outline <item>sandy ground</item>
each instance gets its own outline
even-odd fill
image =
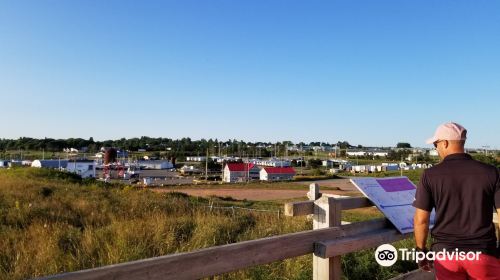
[[[277,190],[269,189],[228,189],[224,188],[218,189],[192,189],[154,189],[154,191],[163,192],[169,192],[173,191],[185,193],[189,195],[196,196],[206,197],[211,196],[217,196],[224,197],[229,196],[235,199],[241,200],[245,199],[250,200],[260,201],[273,200],[278,200],[296,198],[306,198],[307,190],[287,190],[275,189]],[[323,193],[332,194],[337,194],[341,195],[345,192],[340,191],[328,190],[324,190]]]
[[[302,185],[306,184],[308,185],[312,183],[318,183],[320,187],[320,191],[322,186],[337,189],[344,191],[357,191],[357,188],[351,183],[349,179],[333,179],[329,180],[310,181],[306,182],[304,181],[294,182]]]

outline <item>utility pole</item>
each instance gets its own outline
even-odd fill
[[[403,156],[401,156],[400,167],[400,176],[403,176],[403,168],[402,164],[403,162]]]
[[[247,161],[246,165],[247,169],[247,184],[248,184],[250,180],[249,174],[250,168],[250,164],[249,159],[247,156]]]
[[[205,174],[205,180],[208,181],[208,159],[209,153],[209,149],[207,146],[206,159]]]

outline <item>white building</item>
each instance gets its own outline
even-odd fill
[[[195,166],[190,166],[184,165],[184,166],[180,168],[180,173],[183,175],[190,175],[201,174],[202,172],[201,170],[194,167]]]
[[[322,166],[327,167],[332,167],[334,166],[334,162],[331,160],[323,160],[322,162]]]
[[[8,162],[10,161],[4,160],[0,160],[0,168],[8,168]]]
[[[191,162],[202,162],[206,161],[206,157],[204,156],[188,156],[187,158],[186,156],[186,161]]]
[[[429,156],[435,156],[435,157],[439,156],[438,151],[434,149],[433,149],[429,151]]]
[[[268,160],[260,159],[252,159],[248,161],[251,162],[257,165],[261,166],[280,167],[290,167],[291,165],[291,161],[287,160],[282,160],[274,158],[272,158]]]
[[[359,157],[368,156],[372,156],[387,157],[389,153],[388,151],[347,151],[347,156],[361,156]]]
[[[389,152],[388,152],[376,151],[378,152],[373,152],[372,154],[373,156],[386,157],[388,156]]]
[[[96,164],[94,161],[90,160],[78,160],[74,161],[72,160],[67,162],[66,171],[80,175],[83,178],[96,178]]]
[[[394,171],[399,170],[399,165],[396,163],[382,163],[382,165],[381,166],[377,166],[377,171],[381,172],[384,171]]]
[[[363,151],[347,151],[347,156],[363,156],[367,155],[367,152]]]
[[[288,180],[292,180],[296,173],[293,167],[265,167],[260,170],[260,180],[267,181],[275,181]]]
[[[353,173],[368,172],[368,167],[365,165],[354,165],[349,168],[351,168],[351,172]]]
[[[56,160],[35,160],[32,162],[31,167],[40,168],[62,169],[65,169],[68,163],[68,160],[65,160],[60,159]]]
[[[172,169],[175,167],[174,166],[170,161],[166,160],[142,160],[144,161],[139,161],[138,160],[137,165],[144,169],[164,170],[165,169]]]
[[[248,179],[252,180],[259,179],[260,175],[260,170],[256,164],[250,163],[227,163],[224,169],[223,181],[228,183],[239,182],[244,182],[248,180]]]

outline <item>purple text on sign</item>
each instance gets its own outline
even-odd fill
[[[415,186],[406,178],[396,178],[394,179],[379,180],[379,179],[376,180],[382,187],[386,192],[393,192],[410,190],[414,190]]]

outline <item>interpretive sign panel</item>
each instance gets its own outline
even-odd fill
[[[416,189],[415,185],[406,177],[373,178],[373,177],[352,178],[351,181],[364,195],[374,203],[377,207],[394,225],[401,233],[413,232],[413,220],[415,209],[412,205],[415,197]],[[433,210],[431,214],[431,228],[434,224],[434,218],[435,214]]]

